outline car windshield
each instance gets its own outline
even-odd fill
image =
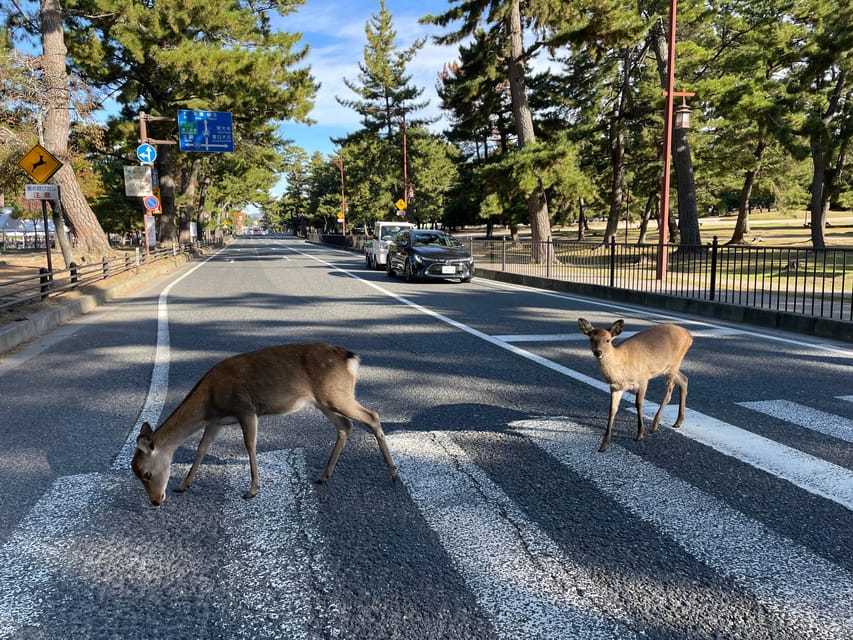
[[[413,245],[428,245],[450,247],[457,247],[462,245],[455,237],[442,233],[427,233],[421,233],[413,234],[412,241]]]
[[[392,240],[396,234],[401,231],[402,227],[383,227],[381,234],[381,240]]]

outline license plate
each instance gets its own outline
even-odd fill
[[[441,273],[444,274],[455,274],[456,270],[455,266],[449,265],[444,265],[441,269]]]

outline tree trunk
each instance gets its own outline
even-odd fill
[[[745,235],[750,232],[749,222],[749,218],[751,195],[757,175],[761,167],[761,164],[767,144],[764,138],[764,128],[759,135],[761,136],[758,143],[754,154],[756,158],[756,165],[745,172],[739,205],[738,218],[731,238],[728,244],[742,244],[744,240]]]
[[[528,103],[526,83],[522,59],[523,53],[522,26],[520,0],[512,0],[510,16],[507,26],[511,49],[510,54],[508,78],[510,87],[512,108],[516,123],[518,136],[518,146],[522,148],[535,141],[535,136],[531,111]],[[541,263],[545,258],[540,248],[551,241],[551,233],[547,199],[543,185],[539,179],[537,185],[527,198],[527,206],[530,220],[533,245],[533,262]]]
[[[42,25],[43,59],[42,66],[45,76],[45,116],[44,139],[45,148],[64,164],[53,177],[59,187],[62,200],[62,205],[77,241],[77,250],[86,255],[99,258],[111,253],[109,242],[93,211],[86,201],[72,167],[68,152],[68,139],[70,127],[70,99],[65,60],[67,52],[62,24],[62,9],[60,0],[41,0],[40,10]]]
[[[684,246],[697,246],[701,244],[695,193],[695,184],[691,157],[685,130],[679,130],[673,129],[673,160],[678,190],[678,210],[680,237],[679,243]],[[661,86],[666,91],[668,80],[669,43],[664,25],[660,21],[652,34],[652,47],[655,53]],[[670,160],[664,157],[664,163]],[[670,214],[669,221],[673,220]]]
[[[157,216],[158,220],[157,239],[159,243],[166,245],[173,245],[177,243],[178,237],[176,222],[175,190],[174,167],[171,145],[159,145],[157,159],[157,163],[161,193],[161,207],[162,213]]]
[[[824,224],[825,220],[823,203],[824,179],[826,168],[826,163],[824,151],[818,136],[812,135],[810,142],[811,152],[813,163],[813,175],[811,189],[810,209],[811,215],[811,236],[813,247],[819,249],[825,249]]]
[[[603,240],[605,245],[609,245],[612,238],[616,236],[621,213],[624,196],[623,189],[625,181],[625,142],[624,115],[627,109],[628,95],[630,88],[630,50],[626,48],[622,52],[622,70],[621,87],[611,120],[610,127],[611,171],[611,188],[609,214]]]
[[[676,128],[673,132],[673,160],[677,178],[678,210],[678,225],[680,233],[679,248],[701,247],[701,240],[696,198],[694,174],[687,136],[687,130]]]
[[[643,245],[646,241],[648,227],[648,223],[652,216],[652,214],[656,214],[659,208],[658,201],[658,193],[651,191],[646,202],[639,229],[638,245]]]

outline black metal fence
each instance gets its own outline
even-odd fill
[[[177,245],[171,248],[162,248],[149,251],[139,250],[134,253],[128,252],[122,256],[111,258],[104,257],[101,262],[77,266],[72,262],[69,268],[50,271],[43,266],[31,275],[12,278],[0,282],[0,310],[7,309],[31,302],[39,301],[77,289],[91,283],[131,271],[135,271],[146,265],[174,257],[190,250],[190,245]]]
[[[697,299],[853,322],[853,248],[829,248],[821,250],[788,247],[724,245],[715,237],[710,245],[687,247],[676,245],[666,246],[668,268],[662,273],[658,273],[659,246],[655,245],[620,244],[614,240],[609,244],[554,240],[543,243],[522,240],[470,238],[470,248],[477,266],[518,274],[572,282]]]

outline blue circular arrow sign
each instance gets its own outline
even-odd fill
[[[156,160],[157,154],[156,148],[152,145],[147,143],[143,143],[138,146],[136,152],[137,158],[144,163],[152,163]]]

